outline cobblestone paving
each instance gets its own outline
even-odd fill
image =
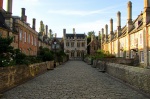
[[[107,75],[109,74],[99,72],[94,68],[81,61],[69,61],[69,62],[56,68],[52,71],[49,71],[25,83],[5,93],[4,94],[2,99],[149,99],[149,98],[123,84],[109,76]]]

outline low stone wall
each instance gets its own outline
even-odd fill
[[[106,72],[111,75],[117,78],[122,80],[124,82],[129,84],[135,88],[139,90],[141,90],[149,95],[150,95],[150,69],[141,68],[137,67],[130,66],[119,64],[111,63],[102,61],[98,61],[97,66],[97,68],[101,68],[99,69],[103,68],[103,65],[106,69]]]
[[[33,78],[38,75],[47,71],[47,69],[49,69],[53,68],[53,64],[52,63],[54,61],[48,61],[50,62],[46,62],[34,64],[27,66],[18,66],[4,67],[0,67],[0,93],[1,93],[20,84],[32,78]],[[52,64],[52,66],[50,65]]]

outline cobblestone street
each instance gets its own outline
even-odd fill
[[[111,77],[106,73],[102,73],[97,70],[98,69],[93,68],[85,63],[81,61],[69,61],[63,65],[58,66],[58,67],[51,71],[49,71],[27,82],[8,91],[3,94],[3,98],[1,99],[147,99],[149,98],[140,93],[125,85],[117,80],[116,80]]]

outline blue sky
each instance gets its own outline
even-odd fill
[[[120,11],[121,13],[121,24],[122,28],[126,23],[127,17],[127,4],[129,0],[13,0],[13,15],[16,16],[21,16],[21,8],[25,8],[26,9],[27,21],[32,27],[32,19],[36,17],[36,30],[39,31],[39,27],[41,19],[43,21],[46,26],[47,24],[49,29],[52,29],[53,33],[57,33],[57,37],[62,37],[63,35],[63,29],[65,28],[67,32],[68,33],[72,33],[72,29],[74,28],[76,29],[76,33],[86,33],[90,31],[95,31],[97,36],[98,35],[98,31],[101,31],[102,27],[103,29],[106,24],[108,24],[108,29],[110,25],[110,20],[112,17],[114,25],[113,27],[115,31],[116,30],[117,18],[117,12]],[[143,10],[144,6],[144,0],[130,0],[132,3],[132,17],[133,21]],[[6,1],[8,0],[4,0],[4,3],[3,8],[6,9]]]

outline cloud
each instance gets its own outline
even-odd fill
[[[122,6],[122,5],[117,6],[119,5],[115,6],[113,6],[105,8],[98,10],[89,11],[75,10],[49,10],[48,13],[55,14],[68,15],[76,15],[85,16],[95,14],[109,13],[113,13],[112,10],[112,9]]]

